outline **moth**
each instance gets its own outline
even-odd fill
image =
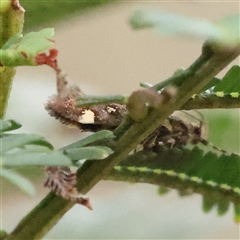
[[[45,106],[45,108],[49,114],[68,126],[72,127],[76,127],[82,131],[89,131],[94,132],[105,129],[112,130],[116,128],[123,120],[126,114],[126,106],[117,103],[103,104],[85,107],[80,108],[76,107],[77,99],[84,94],[77,86],[68,86],[67,76],[58,68],[56,69],[57,81],[57,93],[51,96]],[[49,187],[52,191],[66,199],[83,205],[91,209],[92,209],[89,199],[85,197],[80,193],[78,191],[76,187],[76,173],[72,172],[68,167],[53,167],[46,167],[45,171],[47,174],[47,179],[44,185],[45,187]]]
[[[180,111],[177,111],[177,115],[175,111],[175,113],[167,118],[162,125],[161,125],[141,143],[140,149],[154,149],[160,146],[166,147],[167,148],[171,148],[175,147],[180,148],[184,147],[189,144],[194,145],[202,144],[205,146],[207,146],[217,154],[227,154],[226,151],[215,146],[207,140],[207,128],[206,123],[203,123],[203,121],[193,115],[192,111],[189,113],[182,111],[180,113],[189,115],[191,120],[187,118],[182,116],[178,116]],[[199,115],[203,116],[198,112]]]
[[[77,86],[68,86],[68,82],[65,75],[58,68],[57,73],[57,94],[50,97],[45,107],[49,114],[59,120],[64,124],[76,127],[82,131],[89,131],[94,132],[105,129],[110,130],[114,130],[125,119],[127,112],[127,106],[115,103],[97,105],[82,107],[76,107],[77,99],[84,94]],[[161,125],[141,143],[142,149],[153,149],[156,147],[162,146],[170,148],[175,147],[183,147],[189,143],[194,144],[202,143],[207,146],[208,142],[202,136],[202,129],[203,131],[202,121],[198,121],[198,124],[194,124],[189,121],[184,121],[175,116],[171,116]],[[62,197],[84,205],[91,209],[91,206],[88,198],[83,197],[76,189],[76,174],[71,172],[69,168],[57,167],[48,167],[46,170],[48,177],[45,185],[57,194],[62,196]]]
[[[151,148],[155,146],[165,146],[170,148],[175,147],[184,146],[188,144],[189,143],[194,144],[203,143],[204,145],[208,143],[207,142],[206,140],[202,138],[202,124],[200,121],[200,125],[189,122],[186,122],[175,116],[171,116],[166,119],[165,120],[163,124],[159,126],[156,130],[145,139],[142,144],[144,148]]]
[[[64,124],[76,127],[83,131],[89,131],[94,132],[105,129],[112,130],[116,128],[123,120],[126,114],[126,107],[127,106],[115,103],[95,105],[82,108],[76,107],[77,98],[85,94],[76,86],[69,86],[65,75],[61,71],[57,71],[57,85],[58,93],[50,97],[45,107],[45,108],[49,114],[57,119]]]

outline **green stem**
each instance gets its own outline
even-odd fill
[[[240,54],[240,49],[238,48],[227,51],[220,51],[214,53],[210,47],[204,47],[203,52],[199,59],[201,59],[200,64],[195,65],[187,70],[189,75],[183,74],[183,79],[179,76],[177,76],[180,82],[184,81],[184,85],[181,83],[174,101],[167,104],[163,104],[150,112],[147,118],[141,123],[133,123],[129,128],[127,132],[121,136],[117,143],[117,146],[113,154],[101,161],[86,161],[78,172],[77,181],[78,182],[77,187],[80,192],[85,194],[98,182],[102,179],[112,170],[114,166],[127,157],[130,152],[156,128],[174,111],[181,108],[181,106],[185,103],[195,94],[201,91],[208,83],[211,79]],[[68,202],[50,193],[44,200],[25,217],[15,229],[6,239],[29,239],[29,232],[31,228],[31,239],[42,238],[46,232],[51,229],[64,214],[73,206],[73,202]],[[44,203],[44,210],[47,214],[47,220],[41,213]],[[55,204],[52,203],[53,199]]]
[[[151,87],[157,90],[161,90],[163,88],[168,85],[180,86],[184,81],[185,84],[185,79],[187,79],[197,72],[197,70],[201,68],[208,60],[211,55],[211,51],[205,51],[205,54],[202,54],[188,69],[181,71],[180,70],[178,74],[174,74],[169,78]]]
[[[4,239],[19,240],[36,239],[40,239],[50,230],[47,226],[51,225],[55,225],[55,224],[62,216],[62,215],[75,204],[66,200],[61,197],[55,195],[54,193],[50,192],[26,217],[22,219],[15,230],[9,235]]]
[[[4,0],[0,0],[0,37],[1,35],[0,44],[0,48],[2,47],[7,40],[15,34],[22,32],[23,25],[24,19],[24,9],[19,5],[18,1]],[[4,117],[11,89],[13,78],[15,74],[15,69],[11,67],[0,67],[0,118]],[[0,56],[1,57],[0,62],[2,62],[2,56]]]
[[[2,119],[4,117],[7,106],[8,100],[10,95],[13,78],[15,74],[15,68],[9,67],[0,67],[0,119]]]
[[[134,122],[131,118],[127,115],[125,119],[114,131],[114,135],[116,136],[115,139],[116,141],[131,127]]]
[[[102,104],[106,104],[115,103],[122,104],[122,105],[127,103],[128,97],[126,97],[122,95],[118,95],[100,96],[83,95],[79,97],[78,96],[76,106],[79,107],[84,107],[89,106]]]
[[[223,108],[227,109],[234,108],[240,108],[240,101],[239,97],[237,98],[233,98],[232,96],[228,95],[227,95],[222,98],[219,97],[214,94],[210,94],[208,95],[198,95],[194,98],[191,99],[184,104],[181,108],[181,110],[203,109],[216,109]]]

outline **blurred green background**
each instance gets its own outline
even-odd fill
[[[128,21],[135,8],[139,7],[158,8],[189,16],[216,20],[226,15],[236,13],[239,6],[239,2],[205,2],[193,1],[189,2],[175,1],[154,2],[142,1],[137,3],[130,1],[111,1],[105,5],[98,1],[28,1],[22,0],[22,4],[26,9],[26,31],[33,29],[38,30],[44,27],[55,27],[55,33],[56,47],[59,51],[59,66],[68,73],[72,83],[80,86],[85,93],[94,94],[128,94],[140,87],[138,82],[148,82],[154,84],[167,78],[179,67],[187,67],[199,56],[203,40],[195,41],[187,41],[170,38],[162,38],[148,30],[134,32],[129,26]],[[201,209],[201,196],[195,195],[185,198],[180,198],[174,190],[162,198],[157,193],[157,187],[145,184],[133,184],[101,181],[88,193],[95,211],[90,211],[80,206],[74,206],[49,233],[44,239],[197,239],[239,239],[239,227],[233,220],[233,214],[231,210],[224,217],[218,217],[216,211],[204,215]],[[39,133],[46,137],[57,149],[86,135],[75,129],[70,129],[62,125],[46,113],[44,106],[49,96],[56,92],[54,71],[47,67],[23,67],[19,68],[14,82],[6,118],[11,118],[17,120],[23,124],[22,132]],[[7,182],[1,181],[2,195],[2,227],[8,231],[12,230],[22,217],[29,211],[47,194],[48,190],[43,188],[44,174],[42,169],[30,168],[18,169],[36,184],[37,196],[33,198],[29,198]],[[203,110],[207,122],[209,139],[213,144],[225,150],[239,152],[240,141],[239,134],[239,110],[217,110],[211,111]],[[94,5],[98,3],[96,8],[87,7],[87,11],[81,10],[80,4],[90,3]],[[58,16],[64,17],[62,21],[58,21],[60,17],[54,18]],[[218,76],[223,77],[226,69]],[[232,63],[239,64],[239,58]],[[36,15],[34,8],[39,10]],[[72,2],[77,3],[73,8]],[[69,12],[73,13],[71,18]]]

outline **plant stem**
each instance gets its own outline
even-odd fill
[[[185,80],[189,78],[199,70],[208,60],[210,55],[212,54],[211,51],[209,51],[205,50],[205,53],[200,56],[188,69],[181,71],[177,74],[174,74],[169,78],[151,87],[157,90],[161,90],[163,88],[168,85],[180,86]]]
[[[100,96],[83,95],[79,97],[78,97],[76,106],[79,107],[83,107],[90,106],[98,104],[104,104],[117,103],[122,104],[122,105],[127,103],[128,98],[122,95],[118,95]]]
[[[114,166],[127,157],[130,152],[143,140],[152,132],[174,111],[181,108],[193,95],[201,91],[202,88],[208,84],[211,79],[234,59],[240,54],[240,49],[237,48],[226,51],[223,50],[214,52],[209,46],[203,47],[203,52],[199,59],[187,70],[187,74],[179,75],[175,77],[179,82],[179,87],[174,101],[166,104],[162,104],[155,109],[153,109],[142,123],[133,123],[123,135],[121,130],[119,133],[123,136],[119,138],[116,149],[110,156],[103,160],[99,161],[86,161],[79,170],[77,179],[78,181],[77,187],[80,192],[85,194],[98,182],[102,179],[112,170]],[[65,213],[73,206],[73,202],[68,202],[50,192],[44,200],[25,217],[15,229],[6,239],[29,239],[30,234],[29,233],[31,230],[31,239],[38,239],[44,236],[48,230],[50,230]],[[47,219],[42,213],[43,209],[47,214]],[[171,79],[174,83],[174,75]]]
[[[0,49],[4,45],[7,40],[15,34],[23,32],[22,31],[24,19],[24,10],[19,4],[17,0],[16,1],[6,0],[0,0],[0,24],[1,28],[0,33],[1,37],[0,42]],[[10,94],[13,78],[15,74],[15,69],[11,67],[8,67],[0,66],[0,118],[4,117],[7,106],[8,100]],[[2,57],[3,56],[0,56],[0,61]]]
[[[37,239],[41,239],[49,230],[48,226],[56,223],[62,216],[62,215],[74,205],[74,203],[55,195],[54,193],[50,192],[28,215],[24,218],[20,222],[15,230],[11,234],[6,237],[6,239],[18,240]]]
[[[0,118],[1,120],[4,116],[6,111],[7,105],[11,90],[12,83],[16,70],[15,72],[15,68],[11,67],[0,67]]]
[[[191,99],[184,104],[181,108],[181,110],[203,109],[226,108],[224,109],[236,108],[240,108],[240,100],[238,96],[238,98],[234,98],[229,95],[227,95],[222,98],[218,97],[214,94],[210,94],[205,96],[206,95],[200,96],[202,95],[197,95],[196,97]]]

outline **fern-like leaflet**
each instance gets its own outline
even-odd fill
[[[205,201],[211,196],[211,192],[220,196],[219,200],[223,199],[221,196],[229,196],[230,201],[234,202],[235,210],[238,209],[240,192],[240,188],[237,176],[233,182],[229,177],[224,181],[220,178],[215,176],[216,174],[214,166],[221,168],[224,162],[224,168],[231,167],[230,172],[236,172],[239,166],[239,156],[234,154],[230,155],[208,142],[202,135],[203,126],[202,121],[198,120],[198,124],[195,124],[190,121],[184,121],[178,117],[171,115],[168,119],[143,141],[135,151],[134,155],[137,154],[144,155],[145,152],[151,152],[155,157],[153,161],[139,161],[139,159],[133,163],[128,159],[124,161],[113,170],[113,174],[110,174],[109,179],[129,181],[127,179],[135,179],[136,176],[141,176],[141,180],[132,180],[136,182],[141,181],[146,178],[146,182],[159,184],[161,186],[176,188],[182,193],[186,192],[186,187],[192,192],[200,192],[204,197]],[[46,106],[47,111],[63,123],[76,126],[82,131],[90,131],[94,132],[103,129],[113,130],[122,122],[126,115],[127,110],[126,105],[113,103],[109,104],[102,104],[78,108],[75,106],[77,97],[82,94],[78,88],[74,87],[67,87],[66,77],[58,70],[57,72],[58,94],[51,97]],[[67,199],[85,204],[89,203],[88,199],[78,195],[75,187],[76,175],[68,170],[61,168],[48,168],[49,177],[45,185],[51,188],[53,191]],[[205,154],[197,148],[190,149],[184,148],[190,144],[195,146],[201,144],[211,147],[214,153],[209,152]],[[182,165],[184,157],[188,160],[187,165]],[[227,93],[227,96],[239,97],[239,95]],[[231,163],[226,164],[226,159],[233,159]],[[213,175],[209,175],[209,165],[211,168]],[[206,96],[207,92],[204,91],[200,96]],[[168,166],[169,161],[174,161],[174,164]],[[215,96],[223,97],[216,92]],[[236,210],[236,216],[239,216],[238,211]],[[224,212],[221,208],[218,212]],[[160,165],[157,164],[160,158]],[[221,176],[226,177],[224,173]],[[210,193],[205,195],[206,191]],[[218,160],[223,158],[223,161]],[[150,180],[153,177],[154,181]]]

